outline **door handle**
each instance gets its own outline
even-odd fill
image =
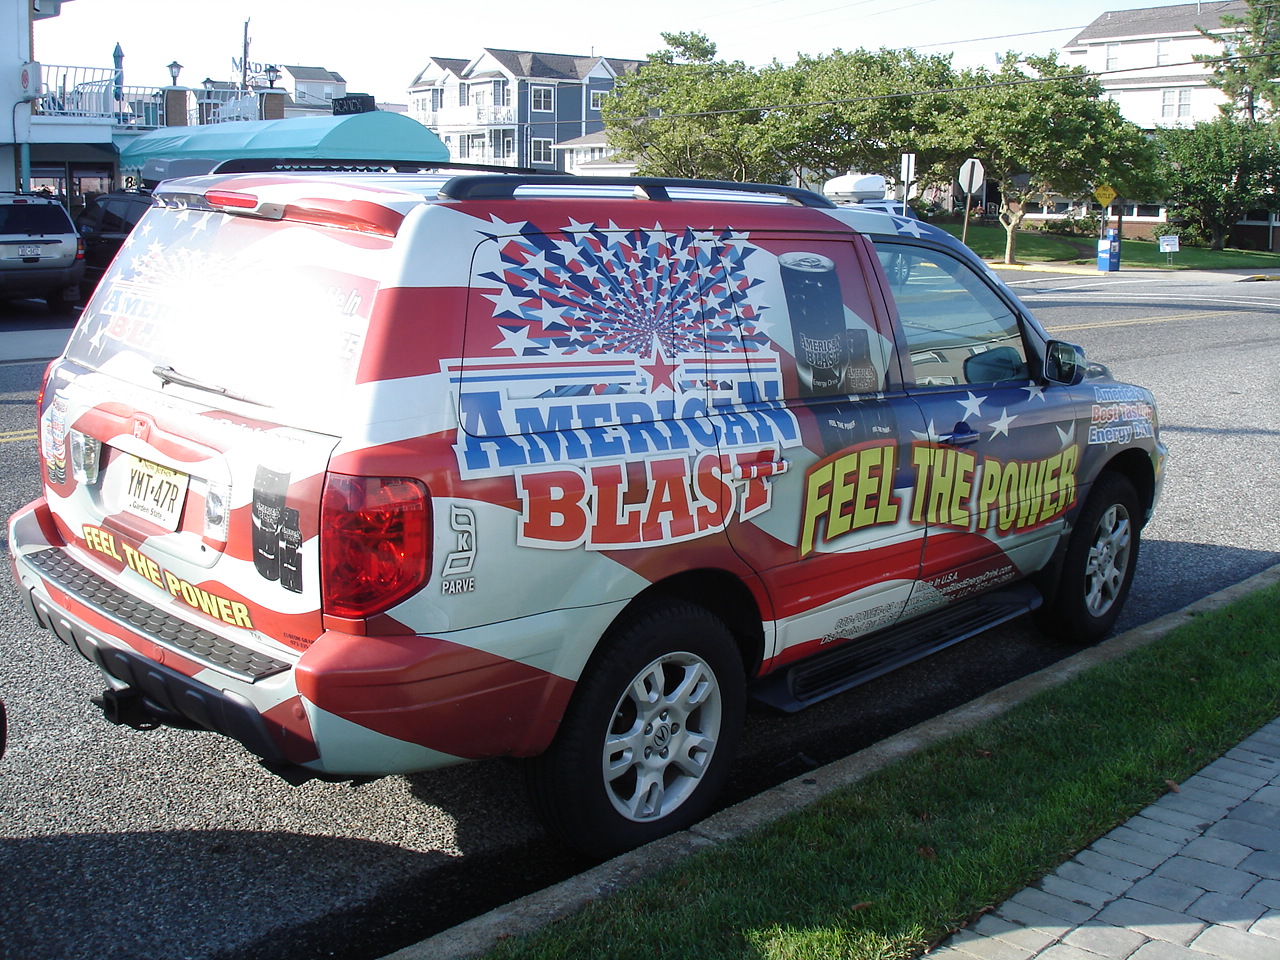
[[[971,428],[964,422],[957,422],[953,428],[952,433],[941,438],[941,442],[955,446],[967,446],[978,442],[981,438],[981,434]]]

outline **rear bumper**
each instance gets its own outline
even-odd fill
[[[374,776],[431,769],[482,757],[538,753],[551,741],[574,683],[521,662],[486,653],[459,641],[419,636],[370,637],[327,631],[300,656],[283,653],[277,658],[245,647],[209,628],[189,622],[124,591],[84,565],[57,538],[46,502],[41,499],[14,513],[9,530],[13,572],[25,607],[33,620],[101,669],[110,690],[140,698],[147,712],[161,721],[206,728],[231,738],[272,764],[299,766],[330,776]],[[562,622],[539,627],[546,634],[565,629]],[[487,629],[510,634],[511,623]]]
[[[78,287],[84,276],[85,266],[82,261],[68,267],[41,267],[0,269],[0,296],[11,297],[43,296],[47,294],[64,290],[71,287]]]

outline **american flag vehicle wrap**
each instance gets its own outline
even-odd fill
[[[596,840],[574,836],[571,811],[550,816],[579,845],[606,853],[674,828],[705,806],[706,770],[731,760],[738,686],[790,711],[1044,603],[1084,634],[1106,631],[1124,598],[1141,527],[1157,499],[1163,458],[1152,395],[1085,366],[1077,350],[1051,342],[1000,281],[954,241],[915,220],[675,180],[659,194],[520,179],[520,189],[474,190],[449,175],[260,173],[168,182],[87,305],[65,353],[50,366],[38,409],[45,494],[10,520],[14,573],[35,619],[103,669],[111,719],[190,722],[231,736],[271,763],[329,776],[386,775],[494,756],[540,757],[558,783],[570,767],[625,766],[634,749],[684,752],[675,761],[583,787],[623,828],[588,814]],[[687,672],[683,706],[685,725],[654,719],[575,760],[567,726],[614,730],[674,662]],[[602,694],[613,663],[649,644],[660,655]],[[661,649],[656,610],[689,625],[690,641]],[[1075,557],[1104,543],[1117,557],[1103,578]],[[700,653],[708,630],[735,654]],[[542,792],[569,808],[575,793],[557,786]]]

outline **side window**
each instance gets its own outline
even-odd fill
[[[127,221],[129,202],[121,198],[111,198],[105,202],[100,230],[105,233],[120,233],[127,232],[129,228]]]
[[[1003,299],[966,263],[944,252],[905,244],[877,241],[875,246],[899,314],[910,357],[907,379],[918,386],[938,386],[1030,380],[1030,370],[1018,320]]]
[[[776,327],[773,335],[787,347],[796,360],[797,382],[790,395],[802,398],[872,394],[884,391],[888,359],[888,341],[877,331],[866,294],[864,277],[851,243],[807,238],[787,245],[793,248],[777,254],[780,287],[765,293],[764,316],[775,324],[784,321],[791,335],[787,338]]]

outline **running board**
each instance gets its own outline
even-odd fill
[[[833,650],[810,657],[770,674],[752,689],[754,700],[789,714],[830,697],[1036,609],[1043,602],[1039,591],[1028,583],[1022,583],[949,606],[936,612],[844,644]]]

